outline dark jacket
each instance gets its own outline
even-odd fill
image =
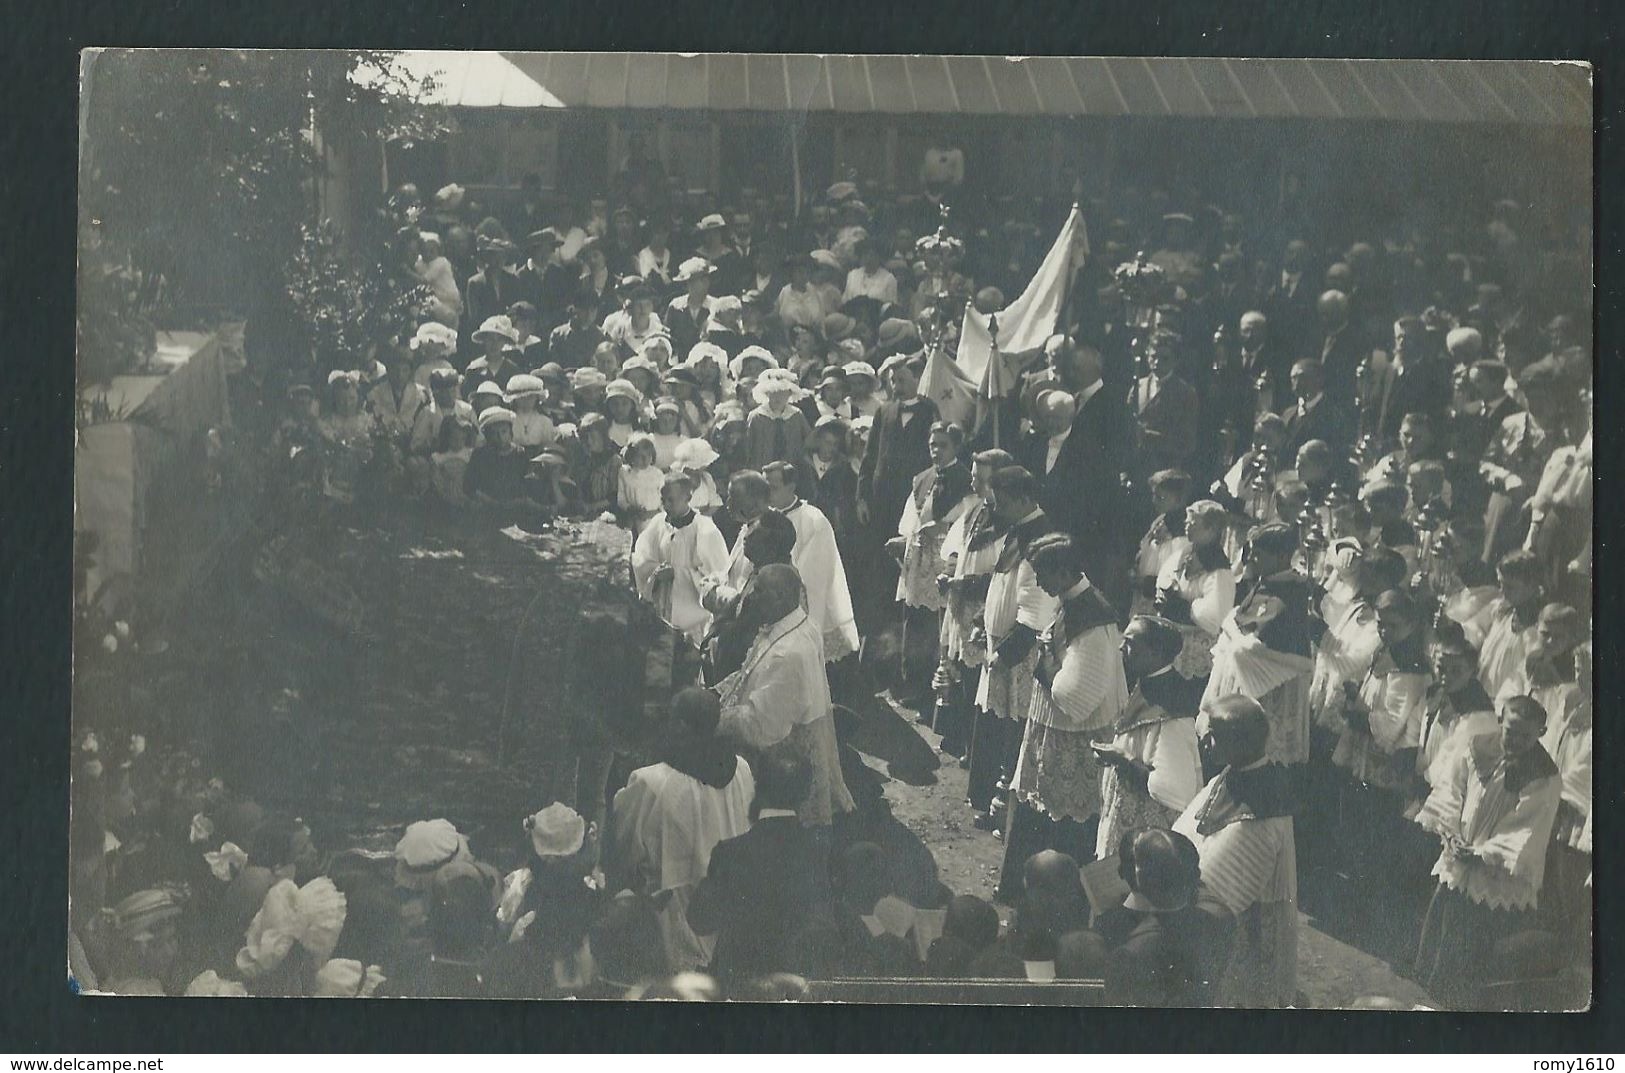
[[[819,875],[821,855],[811,833],[795,816],[776,816],[757,820],[746,833],[719,843],[712,852],[706,876],[695,889],[687,910],[687,921],[697,934],[716,936],[710,970],[726,983],[773,972],[798,970],[798,936],[827,910],[827,877]]]
[[[538,308],[538,334],[544,337],[555,327],[566,322],[568,318],[568,308],[580,280],[575,271],[563,265],[547,264],[539,272],[527,264],[518,274],[523,297]]]
[[[1102,936],[1110,949],[1106,975],[1107,989],[1114,1001],[1132,1005],[1189,1007],[1211,1005],[1219,978],[1225,967],[1234,935],[1235,919],[1217,902],[1170,912],[1136,910],[1121,906],[1102,912],[1092,929]]]
[[[1318,351],[1308,356],[1321,360],[1325,375],[1325,386],[1327,397],[1345,406],[1352,404],[1355,398],[1356,374],[1360,362],[1371,354],[1371,349],[1365,342],[1358,326],[1351,322],[1333,337],[1323,337]]]
[[[466,339],[489,317],[505,313],[514,302],[526,297],[519,276],[506,269],[501,269],[493,273],[481,271],[468,280],[464,291],[465,303],[464,325]]]
[[[1162,469],[1188,466],[1195,447],[1200,415],[1200,407],[1195,389],[1181,377],[1176,375],[1167,378],[1143,406],[1139,405],[1141,398],[1151,390],[1148,376],[1134,386],[1134,400],[1139,431],[1137,471],[1149,474]]]
[[[833,462],[822,478],[817,476],[810,459],[801,465],[801,474],[807,489],[803,497],[821,510],[830,521],[838,542],[843,542],[850,538],[856,526],[857,475],[846,458],[840,457]]]
[[[1312,440],[1323,440],[1336,450],[1346,450],[1353,442],[1353,421],[1348,412],[1327,392],[1308,411],[1302,410],[1302,402],[1295,402],[1280,413],[1286,425],[1287,438],[1280,454],[1284,465],[1295,464],[1297,452],[1306,443]]]
[[[1084,555],[1086,573],[1096,585],[1116,581],[1113,563],[1124,542],[1121,475],[1127,456],[1127,416],[1121,398],[1113,398],[1104,387],[1093,394],[1080,409],[1052,470],[1045,471],[1049,438],[1041,433],[1032,433],[1017,446],[1017,460],[1044,483],[1039,502],[1054,523],[1054,529],[1070,534]]]
[[[902,404],[892,401],[886,402],[876,414],[859,475],[858,495],[869,507],[871,525],[887,536],[895,533],[915,476],[931,464],[928,444],[930,427],[938,419],[935,403],[922,396],[908,403],[912,414],[906,426],[902,420]]]
[[[588,365],[595,350],[606,338],[598,326],[590,324],[583,328],[578,328],[572,323],[566,322],[554,328],[548,339],[547,360],[558,362],[567,372]]]

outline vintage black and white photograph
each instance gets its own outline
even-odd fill
[[[81,54],[67,983],[85,996],[742,1000],[1468,1011],[1583,1011],[1593,984],[1592,70],[1583,63],[1522,61],[98,48]]]

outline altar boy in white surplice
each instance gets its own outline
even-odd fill
[[[660,616],[698,644],[711,624],[711,614],[701,603],[701,582],[727,569],[729,552],[719,530],[710,518],[691,509],[692,477],[680,470],[665,477],[661,493],[663,512],[652,519],[639,534],[634,548],[633,569],[639,595],[655,607]]]

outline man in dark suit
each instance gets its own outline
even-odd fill
[[[1291,389],[1296,400],[1280,414],[1286,425],[1287,439],[1281,457],[1292,458],[1304,444],[1312,440],[1322,440],[1345,454],[1353,441],[1353,423],[1346,410],[1325,391],[1323,370],[1319,362],[1312,359],[1304,359],[1294,364],[1291,373]]]
[[[923,360],[894,355],[881,365],[880,376],[889,386],[892,397],[876,414],[859,473],[858,512],[860,522],[867,525],[884,540],[895,534],[915,476],[932,465],[928,445],[930,428],[937,419],[936,404],[918,394],[919,377],[923,371]]]
[[[1310,251],[1307,243],[1300,239],[1292,239],[1284,247],[1280,271],[1267,292],[1263,311],[1271,323],[1275,340],[1285,350],[1288,360],[1310,356],[1315,340],[1315,292],[1311,279]]]
[[[480,270],[468,280],[465,290],[465,334],[470,337],[474,331],[490,317],[500,314],[505,315],[512,303],[525,297],[519,276],[506,267],[506,261],[512,246],[504,240],[482,236],[478,241],[477,252]]]
[[[568,319],[568,306],[575,296],[579,278],[577,272],[562,263],[559,257],[562,239],[556,229],[548,227],[530,233],[527,239],[529,258],[518,274],[525,299],[535,305],[538,311],[537,333],[545,339],[552,330]]]
[[[1421,341],[1424,331],[1420,317],[1402,316],[1393,325],[1393,354],[1390,362],[1375,379],[1367,408],[1362,414],[1362,431],[1372,431],[1384,447],[1397,441],[1401,424],[1408,413],[1423,413],[1441,424],[1451,400],[1450,370],[1444,361],[1427,352]]]
[[[1121,478],[1127,459],[1129,428],[1123,402],[1103,389],[1100,354],[1092,348],[1068,342],[1050,359],[1063,390],[1044,396],[1039,405],[1035,431],[1018,447],[1017,460],[1042,481],[1040,504],[1059,530],[1070,534],[1083,555],[1085,572],[1110,600],[1121,600],[1119,606],[1128,607],[1127,593],[1116,590],[1126,583],[1124,500]]]
[[[1324,373],[1325,391],[1332,400],[1342,406],[1352,405],[1356,396],[1356,383],[1361,363],[1370,356],[1370,348],[1365,342],[1358,327],[1351,322],[1349,298],[1340,291],[1330,290],[1322,294],[1316,304],[1323,331],[1318,355],[1303,355],[1318,358]]]
[[[746,833],[720,843],[713,849],[705,878],[695,888],[687,910],[687,921],[697,935],[716,937],[709,970],[726,987],[735,986],[751,978],[777,972],[806,972],[809,953],[801,939],[814,925],[827,920],[830,907],[828,851],[801,822],[795,810],[807,795],[812,775],[804,758],[760,757],[752,769],[756,780],[753,824]]]
[[[1137,425],[1137,449],[1133,467],[1137,481],[1147,482],[1151,474],[1164,469],[1191,469],[1199,425],[1200,407],[1195,388],[1177,374],[1173,340],[1159,336],[1154,339],[1148,354],[1149,375],[1139,378],[1134,389],[1131,406]]]
[[[1228,250],[1220,254],[1215,265],[1215,279],[1208,294],[1201,300],[1197,318],[1201,326],[1201,334],[1194,339],[1204,339],[1222,324],[1233,330],[1244,313],[1257,307],[1258,297],[1249,279],[1246,264],[1240,252]]]

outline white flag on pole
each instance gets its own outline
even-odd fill
[[[1004,354],[1020,353],[1041,347],[1056,330],[1056,323],[1069,285],[1073,267],[1088,255],[1088,239],[1080,207],[1074,205],[1055,242],[1022,294],[996,314],[999,351]],[[992,349],[987,316],[967,305],[956,357],[958,363],[969,378],[979,384],[983,383]]]

